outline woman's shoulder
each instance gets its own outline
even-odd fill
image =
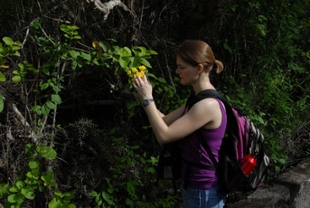
[[[219,107],[219,103],[221,103],[221,101],[215,98],[205,98],[207,99],[203,99],[197,102],[192,108],[195,108],[195,106],[198,108],[203,108],[208,110],[208,109],[210,110],[215,109]]]
[[[219,102],[216,99],[212,98],[207,98],[201,100],[196,103],[192,107],[188,112],[189,113],[192,115],[199,117],[201,116],[202,117],[206,115],[208,115],[209,119],[211,116],[211,118],[217,114],[221,111]]]

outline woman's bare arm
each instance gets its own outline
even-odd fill
[[[168,126],[174,122],[176,120],[181,117],[183,112],[184,112],[185,108],[185,105],[182,105],[182,106],[173,111],[166,115],[165,115],[158,110],[159,115],[161,116],[164,121]]]
[[[190,111],[189,111],[181,117],[177,119],[168,126],[159,115],[156,106],[154,102],[149,105],[150,106],[145,107],[145,111],[147,114],[152,127],[158,141],[161,144],[172,142],[183,138],[193,132],[209,123],[211,123],[215,120],[221,121],[221,113],[219,105],[217,101],[213,99],[204,99],[193,106]]]

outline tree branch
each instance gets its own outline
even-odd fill
[[[25,118],[18,109],[16,105],[13,102],[11,105],[12,109],[16,116],[16,117],[24,127],[25,129],[25,133],[28,134],[24,136],[32,137],[31,138],[34,143],[37,143],[37,139],[33,134],[33,133],[32,129],[30,125],[26,120]],[[10,129],[7,135],[11,140],[13,138],[11,137],[10,136]]]
[[[108,2],[104,3],[103,3],[99,0],[86,0],[92,2],[93,2],[96,8],[100,10],[103,14],[104,12],[104,20],[106,20],[111,10],[113,10],[113,8],[117,6],[122,7],[125,11],[129,11],[129,10],[126,5],[119,0],[112,0]]]

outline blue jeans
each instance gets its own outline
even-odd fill
[[[217,194],[218,187],[214,187],[208,190],[202,190],[190,188],[188,187],[186,191],[183,187],[182,189],[182,193],[183,203],[185,208],[223,208],[224,206],[224,199],[223,199]]]

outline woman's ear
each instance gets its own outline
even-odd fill
[[[204,71],[204,67],[203,64],[198,64],[197,67],[197,73],[200,74]]]

